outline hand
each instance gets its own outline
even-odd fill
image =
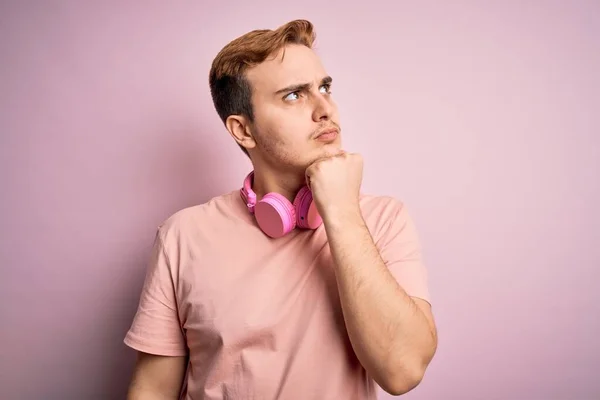
[[[362,157],[358,154],[341,151],[341,152],[335,155],[317,160],[311,165],[307,169],[305,173],[308,184],[312,192],[315,203],[320,214],[325,221],[329,215],[334,213],[339,216],[344,216],[350,213],[360,213],[359,201],[360,189],[362,181],[363,163]]]

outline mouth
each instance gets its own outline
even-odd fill
[[[331,142],[335,140],[339,134],[339,130],[335,128],[330,128],[325,130],[324,130],[318,134],[315,138],[315,140],[322,142]]]

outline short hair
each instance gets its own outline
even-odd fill
[[[287,23],[274,30],[268,30],[264,29],[251,31],[235,39],[226,45],[217,55],[213,61],[209,74],[209,80],[210,90],[214,106],[223,123],[232,115],[242,115],[248,118],[250,122],[254,122],[254,114],[251,100],[252,94],[252,88],[245,74],[246,70],[265,61],[271,55],[279,51],[288,44],[298,44],[312,48],[316,35],[312,23],[306,20],[299,19]],[[240,145],[241,149],[248,155],[247,149]]]

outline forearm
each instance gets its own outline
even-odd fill
[[[324,222],[334,263],[339,293],[347,331],[354,350],[362,365],[384,390],[399,394],[412,389],[421,379],[426,366],[432,358],[435,347],[435,335],[426,317],[416,304],[398,284],[382,260],[370,234],[359,211],[333,215]]]

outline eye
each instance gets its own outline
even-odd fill
[[[321,92],[322,93],[326,94],[330,94],[331,92],[331,84],[324,84],[319,88]]]
[[[292,92],[290,93],[284,97],[284,100],[288,101],[297,100],[299,97],[299,93],[297,92]]]

